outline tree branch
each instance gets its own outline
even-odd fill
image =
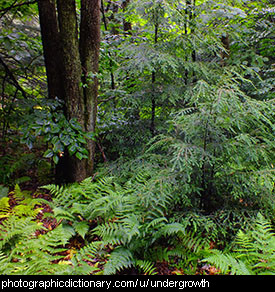
[[[24,90],[20,85],[16,79],[14,75],[11,70],[10,70],[8,66],[1,57],[0,55],[0,63],[4,68],[6,72],[7,75],[9,76],[13,83],[16,88],[20,91],[21,91],[22,94],[24,98],[27,98],[26,92]]]
[[[1,15],[0,18],[2,18],[6,13],[12,9],[20,7],[25,5],[29,5],[37,3],[37,0],[32,0],[34,1],[29,1],[21,3],[16,4],[17,2],[18,1],[14,1],[13,4],[8,7],[5,8],[0,10]]]

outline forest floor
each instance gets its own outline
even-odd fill
[[[54,217],[49,216],[45,216],[45,214],[54,213],[50,206],[46,203],[42,203],[42,205],[38,206],[41,210],[36,217],[36,220],[43,225],[43,229],[37,231],[35,235],[38,236],[41,234],[44,234],[56,228],[62,221],[58,222]],[[73,236],[70,241],[65,247],[65,251],[57,254],[63,257],[57,261],[70,261],[75,252],[84,246],[85,242],[82,237],[78,236]],[[156,275],[187,275],[183,269],[176,268],[175,264],[165,261],[160,262],[155,262],[155,271]],[[209,265],[200,265],[194,269],[190,267],[193,271],[193,275],[215,275],[220,274],[220,271],[213,266]],[[88,264],[99,269],[95,271],[95,274],[100,273],[103,268],[104,264],[101,259],[94,258],[90,260],[85,260]],[[50,195],[45,192],[33,191],[33,198],[40,198],[50,202],[52,200]],[[139,272],[133,268],[119,271],[118,275],[139,275]],[[9,195],[9,203],[11,208],[14,208],[18,203],[13,196],[12,191]],[[105,246],[107,253],[111,251],[113,247]],[[95,241],[101,240],[97,237],[92,239]],[[96,222],[93,222],[93,225],[96,225]],[[27,187],[30,187],[29,183]],[[190,275],[190,270],[188,274]]]
[[[10,177],[6,177],[14,183],[19,176],[18,184],[20,184],[20,188],[29,192],[35,198],[39,198],[49,202],[53,201],[51,195],[45,191],[39,190],[39,186],[48,184],[53,181],[52,167],[49,163],[40,165],[37,162],[43,150],[39,147],[30,150],[26,147],[15,147],[19,144],[10,142],[5,149],[0,149],[7,157],[11,157],[11,159],[7,161],[9,165],[7,168],[2,170],[2,172],[10,173]],[[220,271],[213,266],[200,264],[195,267],[190,267],[188,272],[183,269],[177,267],[176,263],[172,263],[165,261],[160,261],[155,263],[155,269],[156,275],[183,275],[190,274],[191,270],[193,275],[213,275],[220,274]],[[46,215],[53,213],[50,204],[44,203],[36,207],[41,209],[36,218],[37,221],[42,224],[43,229],[37,230],[36,235],[44,234],[56,228],[62,221],[58,222],[55,217]],[[81,236],[74,236],[65,247],[65,251],[58,255],[64,256],[58,261],[70,261],[75,252],[83,247],[86,243]],[[94,258],[86,262],[90,265],[99,269],[94,272],[99,274],[103,268],[104,264],[101,259]],[[13,188],[11,187],[8,197],[10,207],[13,208],[19,203],[13,196]],[[119,275],[135,275],[139,274],[138,270],[130,268],[119,272]],[[107,253],[111,252],[112,248],[107,246],[106,251]],[[98,222],[93,222],[91,228],[96,226]],[[101,239],[96,237],[91,240],[96,241]],[[0,225],[2,220],[1,218]]]

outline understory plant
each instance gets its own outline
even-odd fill
[[[169,131],[154,138],[148,151],[148,156],[154,156],[158,159],[166,162],[182,185],[182,197],[188,197],[192,202],[192,206],[200,210],[206,215],[222,209],[243,208],[253,210],[265,208],[270,214],[274,214],[274,183],[275,175],[274,166],[275,156],[274,129],[275,107],[274,100],[257,101],[251,98],[241,91],[239,84],[250,81],[243,79],[234,67],[223,70],[219,70],[210,77],[202,76],[193,87],[191,91],[187,91],[185,97],[187,103],[185,108],[174,113],[170,123]]]
[[[98,269],[84,261],[97,254],[99,247],[99,243],[91,243],[78,251],[72,253],[69,260],[64,260],[64,256],[63,252],[68,250],[67,245],[72,235],[60,225],[53,229],[48,229],[44,227],[40,220],[37,219],[37,215],[41,213],[41,205],[49,202],[39,198],[33,198],[27,191],[21,191],[17,184],[14,191],[7,196],[2,197],[0,201],[0,216],[1,220],[0,225],[0,274],[14,275],[65,274],[89,274]]]
[[[269,221],[262,216],[261,213],[258,213],[256,220],[249,230],[245,231],[241,230],[237,234],[234,246],[232,251],[227,253],[216,250],[211,250],[211,255],[203,261],[213,264],[220,269],[223,274],[252,275],[268,275],[266,274],[275,275],[275,240],[273,228]]]
[[[125,269],[134,267],[148,274],[155,273],[154,262],[179,258],[186,259],[187,252],[195,254],[208,244],[208,239],[188,230],[184,224],[170,220],[169,209],[173,200],[174,190],[173,178],[166,169],[157,166],[142,164],[134,173],[127,172],[127,178],[100,174],[92,182],[90,178],[66,188],[50,185],[43,187],[49,190],[53,195],[54,212],[58,220],[62,219],[65,226],[80,235],[88,242],[92,241],[95,236],[100,239],[102,245],[111,249],[103,270],[103,274],[114,274]]]

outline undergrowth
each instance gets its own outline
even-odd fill
[[[165,168],[156,170],[154,173],[146,171],[146,167],[141,167],[138,171],[127,177],[116,177],[105,172],[99,174],[95,177],[67,186],[46,185],[42,188],[49,190],[52,195],[52,202],[34,198],[28,193],[16,186],[14,191],[0,201],[1,222],[0,227],[0,272],[6,274],[116,274],[132,268],[142,274],[153,275],[157,273],[157,263],[166,262],[179,273],[188,274],[195,274],[204,262],[214,265],[222,274],[274,274],[274,235],[271,224],[259,213],[256,218],[255,224],[251,224],[252,220],[247,220],[247,224],[242,226],[233,238],[231,245],[227,245],[224,252],[218,249],[218,239],[223,237],[219,223],[209,216],[203,217],[190,212],[181,217],[172,216],[174,195],[173,180]],[[42,210],[42,204],[51,205],[52,213],[43,213],[44,217],[55,219],[58,224],[54,229],[44,227],[38,217]],[[70,247],[70,241],[77,236],[82,238],[84,245],[76,249]],[[228,226],[222,227],[225,234]]]
[[[38,213],[41,212],[41,203],[49,203],[44,200],[32,198],[28,192],[22,191],[16,186],[10,197],[3,197],[0,201],[1,224],[0,225],[0,274],[16,275],[57,274],[87,274],[92,272],[97,269],[87,264],[85,258],[96,255],[98,248],[98,243],[92,243],[86,246],[75,253],[69,261],[63,261],[64,256],[61,253],[68,249],[66,247],[72,235],[60,224],[52,230],[47,230],[37,218]],[[9,205],[12,199],[16,200],[16,206]]]
[[[256,220],[251,229],[246,232],[240,230],[237,235],[235,241],[235,245],[230,253],[224,253],[218,250],[212,250],[211,255],[203,261],[213,264],[219,268],[223,274],[252,275],[268,275],[266,274],[275,275],[275,240],[273,228],[268,220],[267,220],[259,213],[257,216]]]

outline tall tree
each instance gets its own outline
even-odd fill
[[[81,12],[80,35],[80,54],[83,73],[82,77],[84,86],[83,88],[84,100],[84,124],[86,132],[95,132],[97,109],[98,83],[97,73],[99,68],[99,57],[100,35],[100,0],[81,0]],[[92,140],[88,140],[88,146],[89,156],[86,168],[88,171],[89,176],[94,167],[95,142]]]
[[[58,15],[56,19],[55,1],[51,0],[39,0],[38,3],[43,44],[49,91],[49,96],[53,97],[57,95],[64,99],[65,107],[64,112],[68,121],[76,119],[84,132],[94,132],[95,128],[97,103],[97,93],[98,83],[96,75],[98,70],[99,49],[100,41],[100,0],[81,0],[81,6],[80,39],[77,19],[76,0],[57,0],[57,11]],[[63,180],[69,182],[76,181],[80,181],[91,174],[93,170],[95,146],[94,142],[89,140],[87,146],[88,159],[80,159],[65,152],[62,165],[65,170]],[[56,53],[51,50],[56,49]]]
[[[57,97],[61,99],[64,99],[63,83],[62,78],[62,73],[63,69],[60,61],[61,57],[60,46],[60,40],[58,24],[56,12],[56,7],[55,0],[38,0],[39,20],[40,18],[41,35],[43,47],[45,65],[47,74],[48,92],[49,98],[53,98]]]

